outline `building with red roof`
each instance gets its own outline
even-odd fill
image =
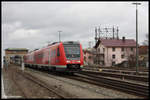
[[[131,56],[135,56],[136,54],[136,41],[133,39],[125,39],[125,37],[121,38],[123,39],[99,39],[94,47],[97,51],[95,58],[96,56],[96,60],[97,64],[99,64],[103,66],[112,66],[116,64],[118,64],[124,61],[128,61],[128,60]]]

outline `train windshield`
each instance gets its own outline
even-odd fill
[[[64,44],[64,48],[67,59],[72,60],[79,60],[80,58],[80,45],[78,44],[71,44],[73,45],[69,44]]]

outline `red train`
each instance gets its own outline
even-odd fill
[[[54,43],[44,48],[31,52],[24,56],[24,60],[25,66],[38,67],[42,68],[47,69],[58,71],[72,72],[76,72],[81,70],[83,67],[83,54],[82,47],[80,43],[75,41],[69,41],[65,42],[62,42]]]

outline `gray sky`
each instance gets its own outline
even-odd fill
[[[136,19],[135,5],[130,4],[133,2],[2,2],[2,42],[3,50],[7,48],[24,48],[33,49],[45,46],[48,41],[54,42],[59,40],[58,35],[58,31],[61,30],[61,40],[66,41],[73,40],[78,41],[82,44],[83,48],[88,48],[88,42],[92,40],[92,47],[94,44],[95,27],[101,25],[101,27],[112,27],[113,25],[119,27],[119,37],[124,36],[129,39],[136,39]],[[140,2],[143,4],[138,7],[139,29],[139,43],[143,42],[146,39],[145,34],[149,34],[148,31],[148,26],[149,22],[148,15],[148,2]]]

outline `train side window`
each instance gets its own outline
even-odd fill
[[[43,53],[39,53],[41,54],[38,54],[38,58],[43,58]]]
[[[60,56],[59,48],[57,48],[57,56]]]
[[[40,58],[40,54],[38,54],[38,58]]]

